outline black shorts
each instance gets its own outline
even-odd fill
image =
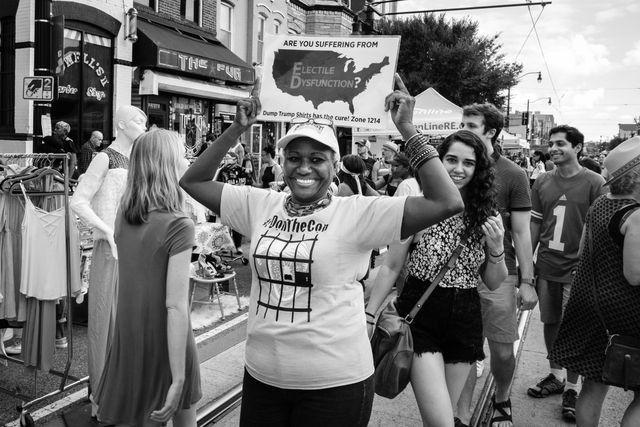
[[[443,354],[444,363],[472,363],[485,358],[483,350],[482,321],[480,299],[476,288],[467,289],[453,288],[448,288],[437,286],[417,315],[411,326],[415,354],[421,354],[427,352],[434,353],[438,352]],[[423,294],[428,284],[412,276],[408,276],[401,294],[398,298],[398,311],[403,316],[407,314]]]

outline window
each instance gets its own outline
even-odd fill
[[[15,17],[9,16],[0,19],[0,92],[2,95],[0,98],[0,130],[12,133],[15,131],[14,121],[15,81]]]
[[[64,33],[64,53],[63,58],[64,74],[59,77],[58,98],[52,103],[51,116],[52,123],[62,120],[70,124],[71,130],[69,137],[79,144],[83,143],[88,140],[92,131],[99,130],[103,132],[105,139],[111,140],[112,126],[113,92],[113,43],[110,35],[96,28],[92,30],[65,28]]]
[[[264,40],[264,36],[266,20],[266,16],[260,15],[258,19],[258,23],[257,46],[257,55],[256,60],[258,63],[262,63],[263,58]]]
[[[180,0],[180,13],[181,17],[185,19],[193,22],[197,24],[197,25],[201,25],[201,0]]]
[[[218,34],[218,38],[227,48],[231,48],[232,21],[233,13],[233,8],[230,4],[222,2],[219,12],[219,26],[220,30]]]
[[[280,33],[281,23],[280,21],[276,20],[275,19],[274,26],[274,34],[276,34],[276,35]]]
[[[149,7],[150,8],[157,12],[157,1],[155,0],[134,0],[134,3],[137,4]]]

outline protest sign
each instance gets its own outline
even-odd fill
[[[392,91],[400,40],[399,36],[368,37],[364,36],[341,37],[280,35],[265,37],[265,50],[262,71],[262,87],[260,95],[262,110],[258,119],[268,121],[287,121],[295,117],[331,119],[336,126],[351,127],[385,128],[391,125],[388,112],[384,112],[384,97]]]

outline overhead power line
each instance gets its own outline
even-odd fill
[[[597,88],[573,88],[565,89],[565,91],[592,91],[596,89],[611,90],[640,90],[640,87],[599,87]],[[519,86],[520,90],[536,90],[540,88],[538,86],[534,87],[529,87]]]
[[[538,5],[545,6],[553,2],[547,2],[526,3],[508,4],[497,5],[481,6],[476,6],[453,8],[432,9],[428,10],[420,10],[400,12],[390,12],[383,14],[386,16],[408,14],[433,13],[439,12],[458,11],[469,10],[490,9],[497,8],[520,7]]]
[[[539,35],[537,31],[536,23],[531,12],[531,8],[528,6],[528,10],[533,26],[534,33],[542,56],[552,88],[558,100],[558,107],[561,111],[562,106],[561,105],[561,99],[559,96],[554,83],[551,72],[549,68]]]
[[[534,29],[544,10],[544,4],[539,14],[528,33],[523,43],[514,59],[514,62],[516,62],[530,36]]]

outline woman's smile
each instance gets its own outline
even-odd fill
[[[285,181],[291,190],[292,197],[298,203],[311,203],[325,197],[335,171],[333,163],[334,159],[333,152],[324,145],[314,140],[307,138],[299,138],[290,142],[285,149],[283,169]]]

